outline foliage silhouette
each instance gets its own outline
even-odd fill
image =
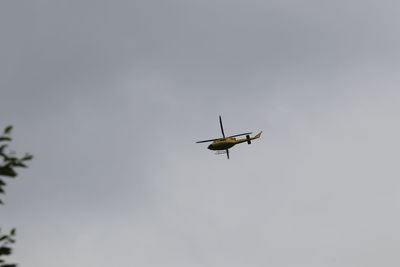
[[[5,188],[6,184],[2,177],[10,178],[14,178],[18,175],[15,169],[18,168],[27,168],[26,162],[33,159],[33,155],[27,154],[21,158],[15,157],[15,152],[11,151],[7,152],[8,144],[13,139],[10,137],[13,126],[7,126],[4,130],[3,134],[0,137],[0,156],[1,160],[0,165],[0,194],[5,194],[4,186]],[[12,250],[11,246],[15,241],[16,229],[14,228],[7,234],[2,234],[0,229],[0,267],[16,267],[16,264],[7,264],[3,258],[4,256],[8,256],[12,254]],[[4,204],[2,200],[0,198],[0,204]]]

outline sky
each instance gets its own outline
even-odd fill
[[[0,213],[1,230],[17,227],[17,242],[9,261],[31,267],[102,266],[240,267],[399,266],[398,249],[400,245],[400,188],[398,160],[400,150],[398,115],[400,111],[400,8],[398,1],[250,0],[156,0],[116,1],[4,0],[0,2],[0,128],[14,124],[12,149],[22,155],[27,151],[35,156],[28,169],[19,171],[18,179],[8,181]],[[220,136],[218,115],[222,116],[226,135],[263,131],[263,135],[250,145],[242,144],[231,149],[229,160],[206,149],[207,145],[194,142]]]

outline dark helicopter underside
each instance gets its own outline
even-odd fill
[[[208,146],[208,149],[213,150],[224,150],[228,149],[232,147],[236,144],[236,142],[222,141],[223,142],[213,143]]]

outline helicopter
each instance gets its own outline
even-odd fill
[[[246,143],[251,144],[251,140],[257,139],[261,137],[262,131],[253,137],[250,137],[251,132],[233,135],[231,136],[225,137],[221,116],[219,116],[219,120],[222,134],[222,138],[211,139],[207,140],[199,141],[195,142],[198,143],[212,142],[208,147],[209,150],[212,150],[217,151],[217,154],[225,154],[227,155],[227,159],[229,159],[229,149],[235,145],[241,143],[248,142]],[[240,136],[244,136],[245,134],[246,138],[238,139],[234,138]]]

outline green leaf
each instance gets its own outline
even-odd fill
[[[11,141],[13,140],[9,137],[3,136],[0,137],[0,142],[5,141]]]
[[[12,129],[14,128],[12,127],[14,126],[10,125],[6,127],[4,131],[4,135],[5,133],[6,135],[11,133]]]
[[[11,167],[6,165],[7,166],[4,166],[0,167],[0,176],[15,177],[17,176],[17,174]]]
[[[32,160],[33,159],[33,155],[27,154],[21,159],[21,161]]]
[[[16,230],[17,229],[13,228],[10,233],[11,236],[14,236],[16,234]]]
[[[3,153],[4,149],[9,146],[7,145],[4,145],[0,146],[0,153]]]
[[[14,167],[18,167],[27,168],[27,165],[26,165],[21,162],[15,162],[13,165]]]
[[[2,246],[4,247],[0,247],[0,255],[10,255],[12,253],[12,249],[10,247]]]

